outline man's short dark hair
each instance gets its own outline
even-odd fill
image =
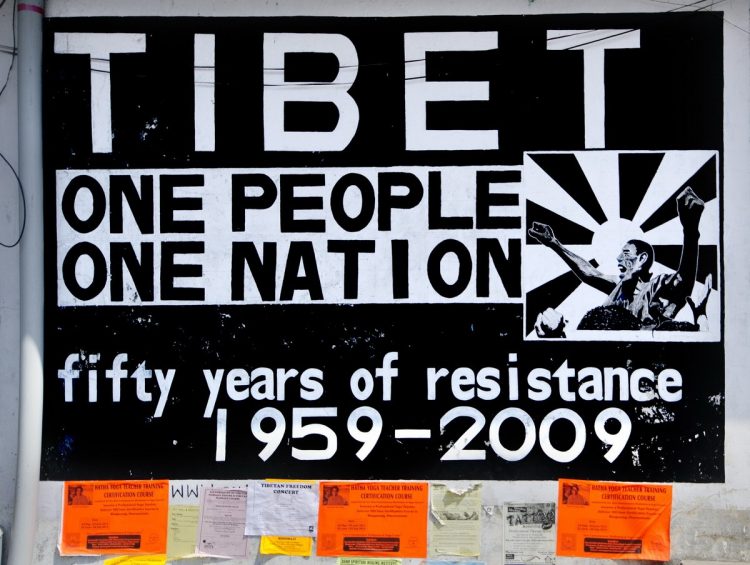
[[[636,239],[632,239],[625,243],[627,244],[632,244],[635,248],[637,254],[646,253],[648,257],[641,270],[641,279],[648,280],[650,271],[654,261],[654,250],[650,243]]]

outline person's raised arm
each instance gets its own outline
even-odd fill
[[[683,228],[683,243],[681,256],[677,274],[676,286],[684,300],[691,295],[696,277],[698,258],[699,224],[705,205],[704,201],[700,199],[690,187],[686,187],[677,197],[677,212]]]
[[[564,261],[581,281],[607,294],[611,293],[615,287],[617,282],[616,277],[608,276],[602,273],[587,261],[566,248],[556,239],[552,230],[548,225],[537,222],[533,222],[532,226],[528,231],[529,235],[544,245],[552,250]]]

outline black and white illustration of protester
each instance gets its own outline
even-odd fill
[[[652,199],[650,206],[657,208],[640,223],[636,223],[639,205],[643,204],[665,156],[647,153],[645,159],[625,153],[618,155],[616,168],[610,161],[608,175],[606,169],[589,166],[589,176],[584,173],[585,163],[578,163],[579,171],[571,173],[570,158],[566,156],[568,170],[562,175],[560,163],[543,155],[538,160],[564,183],[576,182],[588,184],[574,195],[586,210],[601,217],[591,234],[589,247],[577,245],[581,230],[571,229],[570,215],[558,215],[533,201],[527,208],[527,239],[547,250],[545,263],[549,264],[551,254],[566,270],[561,281],[570,287],[571,277],[597,294],[596,298],[588,295],[586,304],[571,299],[572,291],[562,300],[552,284],[538,285],[527,304],[527,332],[533,331],[538,338],[563,338],[578,330],[608,331],[612,330],[700,332],[710,329],[708,307],[715,276],[717,245],[702,246],[701,221],[708,201],[716,200],[715,159],[709,159],[689,177],[669,175],[675,183],[669,188],[668,179],[659,179],[663,201]],[[594,183],[604,184],[609,176],[616,176],[618,182],[608,181],[619,187],[615,205],[603,198],[595,199]],[[640,193],[632,190],[633,174],[623,169],[639,160],[654,168],[649,175],[639,171]],[[601,243],[606,236],[609,256],[588,259],[573,249],[591,253],[595,242]],[[681,160],[689,172],[702,161]],[[572,244],[567,244],[557,235],[558,225]],[[634,205],[627,200],[640,197],[641,202]],[[659,251],[663,251],[666,257],[661,264]],[[699,272],[701,253],[706,253]],[[707,224],[719,224],[711,219]]]

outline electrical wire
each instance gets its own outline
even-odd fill
[[[15,242],[11,244],[0,242],[0,247],[11,248],[19,244],[25,231],[26,219],[26,202],[24,190],[18,173],[5,156],[0,151],[0,158],[10,169],[16,179],[21,200],[22,217],[19,235]],[[0,52],[11,54],[11,60],[4,83],[0,91],[0,97],[4,93],[9,83],[17,54],[15,15],[16,17],[17,0],[13,0],[12,27],[13,45],[9,50],[7,46],[0,46]],[[725,0],[712,1],[708,6],[694,7],[708,0],[697,0],[684,4],[662,0],[652,0],[678,6],[666,11],[673,12],[688,8],[694,8],[690,12],[696,12],[713,9],[718,4],[722,4]],[[609,36],[567,48],[574,49],[589,44],[607,40],[613,37],[630,33],[636,30],[625,30]],[[330,83],[292,83],[270,84],[263,86],[293,86],[313,86]],[[724,21],[746,33],[747,31],[724,18]],[[406,77],[406,80],[417,80],[424,79],[424,76]],[[381,66],[389,63],[372,63],[364,66]],[[424,62],[424,59],[403,61],[407,63]],[[0,9],[6,4],[7,0],[0,0]],[[280,71],[284,69],[271,68],[263,70],[270,71]],[[576,35],[586,33],[585,31],[571,33],[570,35]],[[100,72],[110,72],[105,69]]]
[[[0,152],[0,158],[7,166],[11,171],[17,182],[18,191],[21,201],[21,224],[18,236],[14,242],[10,244],[0,241],[0,247],[7,248],[12,248],[17,246],[21,240],[25,231],[27,211],[26,210],[26,198],[22,183],[19,174],[2,152]],[[0,97],[3,95],[9,83],[15,60],[17,56],[16,25],[16,16],[17,0],[14,0],[12,6],[11,20],[13,44],[10,52],[11,60],[4,84],[0,90]],[[0,9],[5,5],[6,0],[0,0]]]
[[[673,13],[688,8],[693,8],[687,11],[693,13],[705,11],[709,11],[728,0],[694,0],[688,3],[671,2],[667,0],[651,0],[655,2],[677,6],[666,11],[663,13]],[[278,87],[291,88],[311,86],[330,86],[331,82],[299,81],[294,82],[264,83],[263,87]],[[571,50],[608,40],[615,37],[638,31],[638,29],[626,29],[621,31],[615,30],[613,34],[567,47],[565,50]],[[372,67],[389,65],[394,64],[389,62],[380,62],[355,65],[339,65],[339,69]],[[580,30],[564,35],[551,38],[552,41],[570,37],[587,34],[596,30]],[[264,67],[263,72],[282,72],[286,70],[282,67]],[[403,64],[418,63],[426,63],[426,58],[404,60]],[[726,23],[746,33],[750,32],[723,17]],[[426,76],[421,75],[406,77],[405,80],[424,80]],[[111,59],[91,57],[91,60],[109,64]],[[91,72],[110,73],[111,70],[91,67]],[[217,84],[213,82],[196,81],[195,85],[212,86]],[[201,69],[214,70],[215,66],[202,66],[194,66],[194,69]],[[350,86],[355,83],[336,83],[337,86]],[[705,2],[711,2],[704,6],[696,6]]]
[[[21,180],[15,169],[6,158],[2,152],[0,152],[0,157],[10,169],[16,179],[21,200],[21,208],[22,214],[21,221],[21,225],[17,239],[11,244],[7,244],[1,241],[0,242],[0,247],[7,248],[13,248],[19,244],[24,234],[26,222],[26,203],[25,194]]]
[[[13,69],[16,57],[16,29],[15,22],[16,4],[17,0],[14,0],[13,5],[13,10],[11,16],[12,35],[13,41],[11,59],[3,86],[0,89],[0,97],[4,93],[9,83],[12,70]],[[0,4],[0,9],[6,0],[2,0],[3,4]]]

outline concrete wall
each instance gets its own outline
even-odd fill
[[[750,381],[746,372],[750,362],[750,307],[746,290],[750,285],[750,260],[744,243],[747,239],[747,218],[750,213],[749,167],[748,58],[750,3],[746,0],[729,0],[716,7],[725,11],[725,77],[726,85],[725,122],[727,126],[725,144],[725,204],[724,257],[726,288],[726,482],[722,484],[675,484],[672,531],[672,551],[674,563],[684,559],[750,562]],[[676,9],[672,2],[637,0],[606,0],[586,2],[559,2],[538,0],[457,2],[453,1],[413,2],[393,1],[246,2],[187,0],[181,2],[146,0],[49,0],[46,11],[50,16],[125,15],[186,15],[190,16],[267,15],[414,15],[437,14],[543,13],[553,10],[571,12],[627,11],[646,12]],[[18,249],[0,249],[0,430],[0,526],[7,530],[13,517],[18,391],[19,312]],[[550,482],[485,483],[484,545],[481,560],[494,564],[502,563],[501,506],[504,501],[554,501],[557,484]],[[40,527],[35,550],[36,563],[89,563],[101,561],[95,558],[61,559],[55,548],[59,523],[60,483],[43,483],[40,492]],[[18,231],[18,193],[12,173],[0,162],[0,241],[14,241]],[[0,100],[0,150],[14,165],[17,160],[16,76],[13,72],[9,86]],[[0,10],[0,45],[12,45],[10,0]],[[3,81],[10,56],[0,52],[0,85]],[[261,561],[288,562],[289,558],[257,558]],[[560,558],[561,563],[574,561]]]
[[[3,561],[7,553],[7,535],[13,520],[15,489],[18,420],[19,364],[19,249],[0,247],[0,431],[0,505],[0,526],[6,534],[3,555]],[[0,158],[0,243],[11,244],[17,240],[19,231],[19,193],[15,177],[6,164]],[[15,168],[18,163],[17,119],[17,76],[15,68],[11,73],[7,88],[0,98],[0,151]],[[0,89],[4,83],[11,60],[10,50],[13,46],[12,18],[13,12],[13,0],[4,2],[0,10]]]

